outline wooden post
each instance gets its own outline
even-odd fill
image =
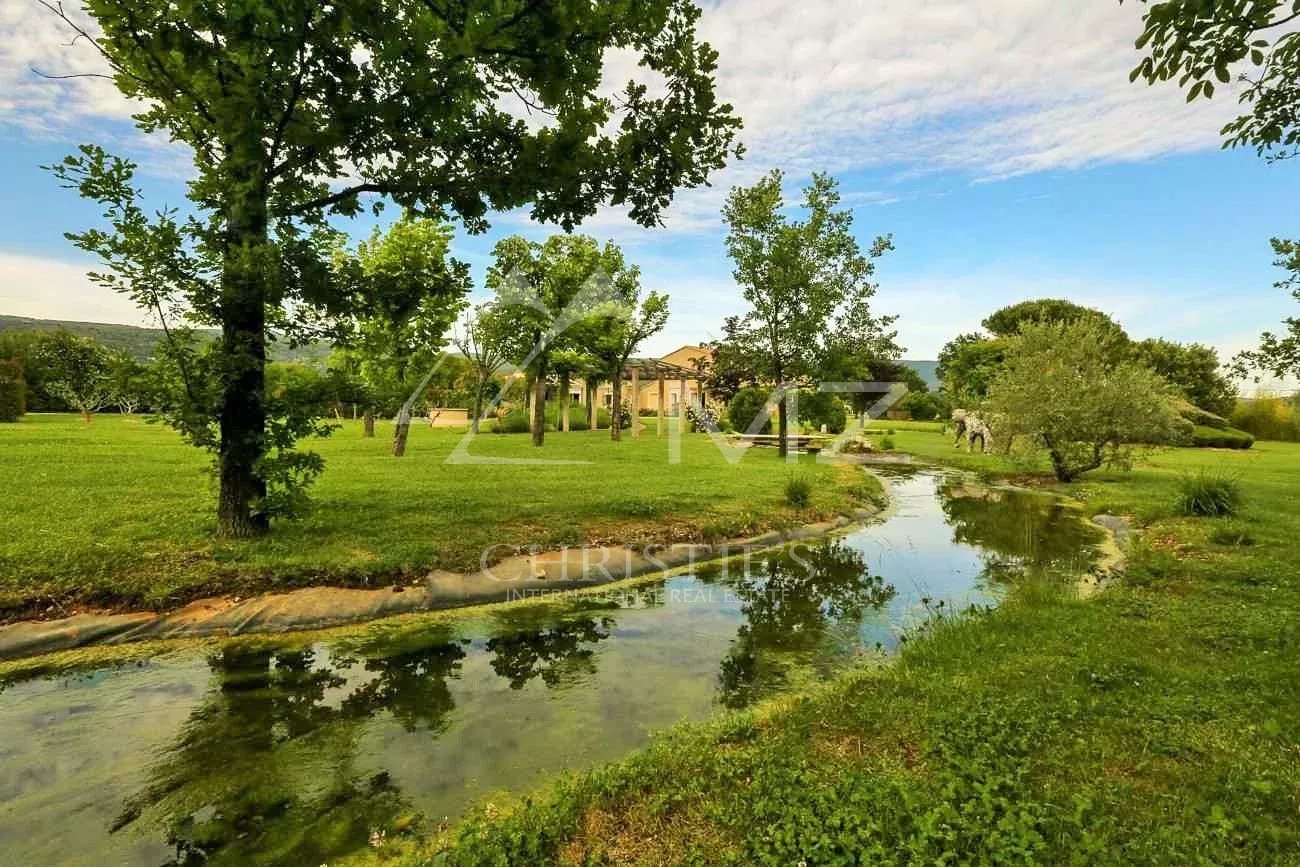
[[[658,384],[658,401],[657,436],[662,437],[665,435],[666,427],[666,381],[664,377],[662,369],[660,369],[657,376]]]
[[[567,371],[560,376],[560,389],[561,389],[559,410],[560,414],[560,430],[563,432],[569,432],[570,428],[570,376]]]
[[[633,367],[631,374],[631,399],[630,406],[631,432],[634,439],[639,438],[641,430],[640,415],[640,402],[639,367]]]
[[[680,382],[679,413],[679,433],[683,434],[687,432],[687,414],[688,386],[686,377],[681,377]]]

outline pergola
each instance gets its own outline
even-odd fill
[[[688,381],[697,382],[697,391],[703,404],[702,375],[699,370],[651,358],[632,358],[626,363],[618,386],[621,391],[624,382],[630,380],[634,404],[639,395],[642,380],[657,380],[658,389],[657,436],[663,436],[666,430],[666,383],[673,378],[679,381],[681,398],[678,404],[678,417],[684,425],[687,403]],[[631,415],[631,436],[639,438],[641,426],[639,412],[634,409]]]

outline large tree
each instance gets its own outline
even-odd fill
[[[1130,75],[1151,83],[1176,79],[1187,92],[1188,101],[1213,98],[1217,86],[1239,81],[1238,100],[1244,111],[1221,129],[1225,147],[1253,146],[1259,155],[1271,162],[1300,156],[1300,3],[1290,0],[1171,0],[1148,5],[1136,46],[1147,53]],[[1300,318],[1287,318],[1285,334],[1264,333],[1259,349],[1239,355],[1237,361],[1240,373],[1253,368],[1281,376],[1300,377]],[[1288,277],[1276,284],[1300,300],[1300,241],[1275,238],[1271,241],[1278,265],[1288,271]]]
[[[1230,416],[1236,402],[1236,388],[1224,373],[1216,349],[1196,343],[1181,344],[1159,338],[1140,341],[1132,345],[1134,357],[1158,373],[1185,398],[1199,408],[1224,417]]]
[[[1131,445],[1169,441],[1174,433],[1177,416],[1173,408],[1169,386],[1158,374],[1139,362],[1115,356],[1106,350],[1106,327],[1090,320],[1071,323],[1052,322],[1024,324],[1015,336],[1006,338],[1004,362],[993,378],[983,408],[994,422],[997,437],[1024,437],[1022,441],[1047,453],[1058,481],[1069,482],[1105,464],[1125,465]]]
[[[722,212],[728,231],[726,246],[734,265],[733,274],[750,308],[744,316],[729,321],[725,340],[732,355],[749,359],[747,366],[768,383],[782,389],[816,385],[834,339],[868,347],[879,339],[892,319],[871,317],[869,303],[876,287],[871,281],[875,259],[893,247],[888,237],[878,237],[866,255],[862,253],[852,229],[852,210],[840,208],[837,184],[829,175],[815,173],[801,200],[807,218],[799,221],[783,214],[782,173],[775,169],[753,186],[733,188]],[[780,454],[787,454],[789,420],[786,400],[777,405]]]
[[[228,536],[256,535],[267,528],[265,456],[269,445],[265,368],[269,328],[295,333],[311,312],[348,313],[355,300],[328,275],[329,222],[387,200],[435,216],[455,214],[471,232],[485,229],[487,212],[529,205],[534,218],[571,227],[607,202],[624,206],[641,225],[654,225],[677,187],[699,185],[736,150],[733,140],[740,121],[714,97],[715,52],[694,35],[700,10],[688,0],[540,3],[533,0],[340,0],[325,4],[307,0],[85,0],[93,24],[41,0],[68,27],[72,44],[97,48],[119,90],[142,103],[136,125],[189,147],[195,165],[188,193],[194,216],[144,213],[131,182],[131,165],[91,147],[57,167],[65,181],[106,206],[110,230],[84,233],[73,239],[110,266],[100,280],[160,313],[177,311],[222,329],[215,442],[219,472],[218,530]],[[632,81],[617,95],[600,90],[608,53],[628,51],[655,82],[655,90]]]

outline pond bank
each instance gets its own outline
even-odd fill
[[[837,518],[715,544],[692,543],[669,545],[578,547],[514,555],[470,574],[435,570],[413,585],[368,589],[321,586],[246,598],[224,596],[198,600],[172,612],[82,613],[55,620],[23,621],[0,626],[0,661],[104,644],[111,645],[141,641],[317,630],[405,614],[503,602],[607,585],[660,572],[664,574],[696,565],[758,552],[795,541],[819,537],[874,518],[880,510],[864,506]]]

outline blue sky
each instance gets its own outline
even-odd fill
[[[1187,107],[1176,91],[1129,84],[1138,9],[1103,0],[1062,13],[1062,5],[1044,0],[932,0],[919,11],[906,0],[825,3],[801,8],[776,0],[707,3],[701,30],[721,53],[720,88],[746,121],[747,159],[721,173],[712,189],[684,192],[662,230],[640,230],[615,213],[603,212],[580,231],[618,241],[643,269],[644,285],[670,293],[674,313],[667,330],[646,347],[651,353],[716,336],[723,316],[744,309],[724,252],[717,212],[727,189],[776,166],[786,170],[792,197],[812,169],[837,175],[864,244],[878,233],[893,233],[896,249],[879,263],[878,311],[900,315],[897,328],[909,358],[933,358],[942,344],[1000,306],[1033,297],[1064,297],[1109,311],[1134,334],[1208,343],[1231,355],[1298,310],[1289,295],[1275,288],[1268,237],[1300,234],[1294,203],[1300,190],[1300,166],[1263,164],[1252,152],[1219,150],[1217,129],[1236,109],[1230,96]],[[130,109],[89,81],[59,84],[33,79],[26,67],[66,68],[71,62],[54,23],[31,9],[8,3],[0,20],[0,130],[0,313],[140,323],[131,306],[84,281],[86,263],[60,233],[94,224],[98,213],[39,169],[85,141],[99,140],[140,160],[151,202],[182,204],[185,154],[161,141],[139,139],[121,122]],[[519,214],[504,214],[485,237],[460,237],[456,253],[471,262],[480,281],[493,243],[508,233],[548,234]],[[615,57],[610,64],[611,81],[628,71]]]

